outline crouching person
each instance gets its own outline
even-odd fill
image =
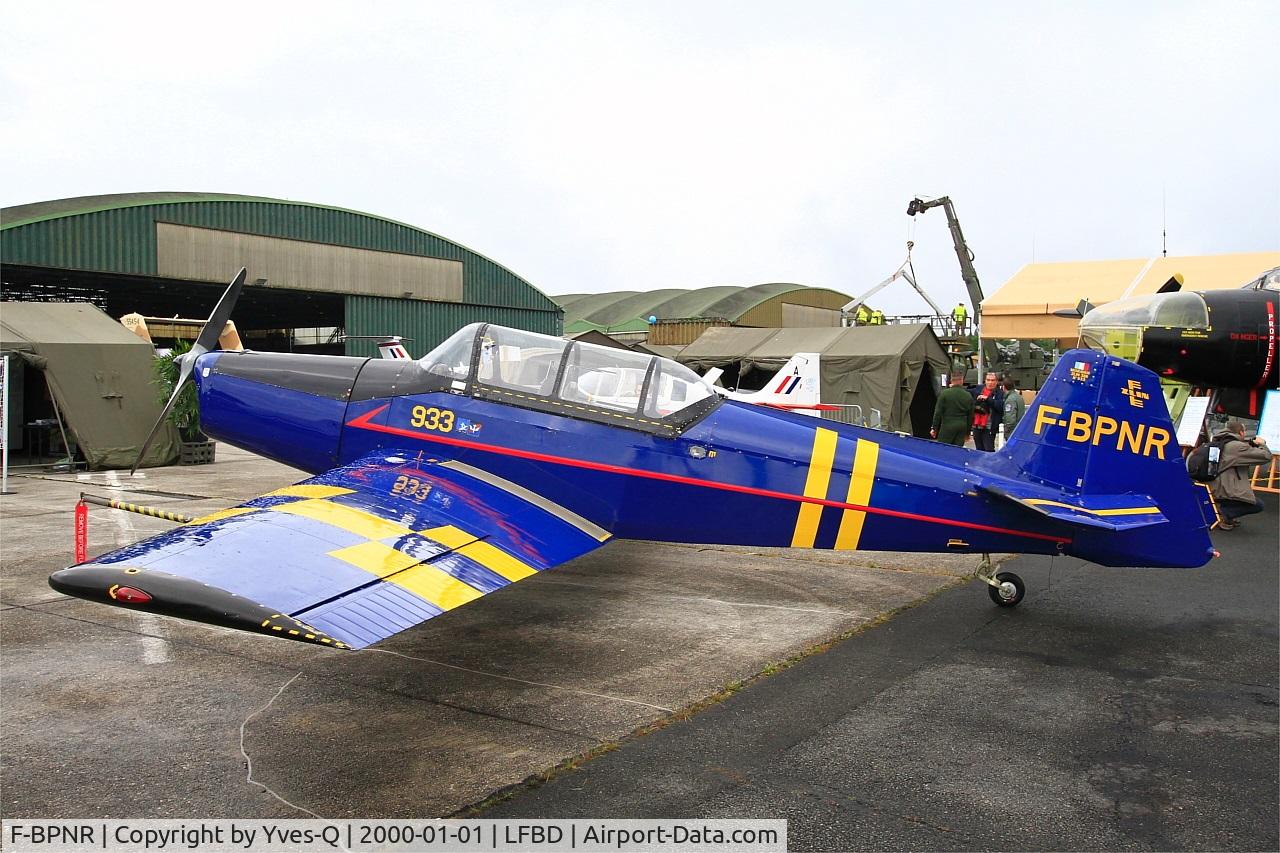
[[[1263,506],[1250,487],[1250,474],[1256,465],[1268,462],[1272,454],[1261,438],[1245,439],[1243,424],[1234,420],[1227,423],[1223,432],[1214,437],[1214,442],[1221,447],[1218,477],[1212,482],[1211,487],[1221,518],[1221,528],[1230,530],[1239,525],[1241,516],[1262,512]]]

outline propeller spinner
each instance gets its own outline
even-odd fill
[[[141,448],[130,473],[135,473],[161,426],[165,421],[193,371],[198,357],[214,349],[239,297],[246,278],[246,269],[242,267],[221,297],[200,332],[190,351],[174,359],[179,365],[179,376],[171,395]]]

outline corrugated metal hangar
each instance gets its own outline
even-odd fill
[[[374,215],[304,202],[236,195],[171,192],[79,197],[4,208],[0,213],[3,295],[5,300],[90,301],[115,318],[133,312],[153,317],[204,318],[239,267],[247,266],[249,282],[264,278],[267,284],[246,287],[234,318],[249,347],[287,349],[294,345],[291,335],[264,339],[253,332],[336,327],[349,336],[401,336],[412,340],[411,353],[425,352],[467,322],[487,321],[549,334],[562,333],[562,309],[531,284],[495,262],[438,235]],[[350,355],[377,355],[373,340],[348,339],[338,350]]]

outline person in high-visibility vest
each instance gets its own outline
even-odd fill
[[[967,320],[967,310],[963,303],[958,303],[951,313],[952,318],[955,324],[957,336],[961,336],[966,334]]]
[[[879,308],[872,311],[870,319],[870,325],[885,325],[885,315]]]
[[[855,324],[861,326],[866,325],[870,322],[871,312],[864,304],[860,304],[857,308],[855,314]]]

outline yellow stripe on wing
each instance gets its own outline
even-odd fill
[[[401,536],[412,532],[409,528],[358,509],[322,499],[308,499],[270,507],[273,511],[293,514],[313,519],[361,537],[373,540]]]
[[[223,519],[256,512],[261,512],[262,508],[242,507],[235,507],[216,511],[209,514],[192,519],[188,524],[191,525],[203,524]]]
[[[813,446],[804,491],[806,497],[826,499],[838,436],[834,430],[818,428],[815,433]],[[791,547],[809,548],[813,547],[824,507],[820,504],[806,503],[800,504]]]
[[[325,498],[354,493],[353,489],[347,488],[314,484],[294,484],[269,493],[267,496],[291,496],[305,498]]]
[[[511,581],[517,581],[536,573],[537,570],[510,554],[451,525],[419,531],[423,535],[447,547]]]
[[[388,582],[396,584],[444,610],[449,610],[474,600],[482,596],[482,592],[429,564],[423,563],[386,578]]]
[[[443,610],[452,609],[482,596],[482,592],[416,557],[379,542],[371,541],[329,552],[330,556],[340,559],[388,582],[401,587]]]
[[[858,438],[846,502],[863,506],[869,505],[878,463],[879,445],[875,442]],[[866,515],[866,511],[854,510],[843,510],[835,547],[839,550],[854,550],[858,548]]]
[[[409,554],[377,541],[370,541],[328,552],[328,555],[344,561],[380,578],[385,578],[420,562],[420,558]]]

